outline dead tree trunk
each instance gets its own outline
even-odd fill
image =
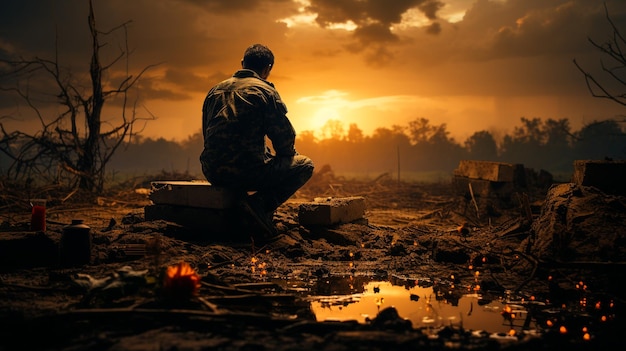
[[[92,55],[90,67],[90,73],[92,84],[92,99],[91,110],[87,107],[85,111],[87,122],[88,133],[84,145],[85,152],[78,164],[79,170],[85,174],[92,175],[97,175],[95,158],[99,153],[98,147],[101,124],[101,112],[104,105],[104,100],[102,84],[102,68],[100,64],[99,55],[100,45],[98,39],[98,33],[96,27],[92,4],[90,0],[88,23],[92,40]],[[80,188],[87,189],[91,189],[95,188],[101,190],[102,183],[102,176],[98,177],[82,177],[80,183]]]
[[[106,166],[117,149],[134,135],[133,125],[140,120],[151,120],[155,118],[148,113],[148,117],[138,117],[134,108],[129,118],[126,112],[129,91],[152,65],[146,67],[134,76],[129,73],[128,63],[125,69],[125,78],[115,87],[111,82],[103,80],[106,71],[110,70],[121,60],[128,61],[129,53],[125,31],[126,45],[111,62],[104,63],[100,62],[100,51],[104,46],[100,41],[100,34],[106,35],[121,29],[126,30],[127,22],[108,32],[100,32],[97,28],[92,2],[89,1],[88,23],[91,41],[91,57],[88,75],[74,75],[62,69],[57,55],[54,60],[37,58],[30,60],[19,58],[15,60],[1,60],[9,70],[0,73],[4,82],[13,82],[15,87],[0,86],[0,91],[17,94],[40,122],[40,130],[32,134],[18,130],[10,132],[4,127],[0,116],[0,151],[12,159],[12,164],[7,171],[7,176],[16,180],[26,180],[35,178],[48,183],[64,183],[71,188],[84,190],[93,193],[102,193],[105,184]],[[28,83],[33,78],[50,83],[56,90],[56,103],[62,107],[64,111],[50,117],[50,111],[39,105]],[[115,97],[122,101],[118,118],[104,129],[101,118],[105,102]],[[86,94],[80,87],[85,85],[82,80],[89,79],[91,88]],[[48,91],[42,93],[50,96]]]

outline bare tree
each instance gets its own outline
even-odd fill
[[[623,51],[626,50],[626,40],[621,34],[619,29],[612,20],[609,14],[608,8],[605,3],[605,11],[607,20],[612,29],[612,35],[603,43],[599,43],[588,37],[589,42],[609,58],[609,63],[601,62],[602,71],[606,73],[611,80],[607,83],[601,82],[599,78],[595,77],[581,66],[575,59],[573,61],[577,68],[583,73],[587,87],[593,97],[603,98],[611,100],[626,107],[626,53]],[[616,84],[621,91],[617,91],[613,88],[609,88],[610,84]]]
[[[0,77],[7,81],[18,82],[8,87],[0,86],[1,91],[17,94],[37,117],[40,126],[36,132],[10,131],[0,122],[0,151],[9,157],[11,163],[7,170],[7,177],[17,180],[30,180],[34,178],[100,194],[104,189],[106,165],[119,147],[140,132],[135,126],[139,121],[155,119],[148,111],[148,117],[137,117],[136,103],[131,105],[129,94],[144,74],[152,65],[146,67],[134,76],[129,73],[129,54],[127,30],[129,21],[106,32],[101,32],[97,28],[92,4],[90,0],[88,21],[91,43],[91,59],[87,75],[75,77],[70,70],[63,69],[59,62],[58,47],[53,60],[43,58],[7,60],[0,60],[0,64],[6,68]],[[60,108],[54,113],[46,112],[41,101],[35,97],[31,82],[40,82],[49,78],[54,88],[55,104]],[[124,41],[117,54],[109,63],[102,63],[100,50],[108,44],[100,42],[100,35],[106,36],[122,30]],[[126,63],[124,76],[115,84],[112,79],[105,79],[112,67]],[[106,101],[114,101],[114,116],[112,121],[102,119],[103,110]],[[13,117],[3,115],[4,119]]]

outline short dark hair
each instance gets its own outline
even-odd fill
[[[274,56],[271,50],[267,47],[261,44],[253,44],[245,50],[242,63],[243,68],[254,70],[258,73],[268,66],[274,64]]]

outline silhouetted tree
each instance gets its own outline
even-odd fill
[[[411,143],[415,145],[421,142],[427,142],[433,134],[433,126],[430,125],[430,121],[425,118],[419,118],[409,122],[408,127],[408,134],[410,138]]]
[[[541,163],[539,159],[542,151],[542,145],[545,139],[545,134],[542,128],[542,121],[538,118],[529,119],[521,117],[522,127],[514,127],[513,135],[505,135],[502,142],[501,151],[501,159],[506,162],[515,163],[521,163],[531,167],[536,167]]]
[[[306,131],[298,132],[296,142],[296,147],[297,151],[303,154],[308,155],[312,153],[315,149],[317,144],[317,140],[313,131],[304,130]]]
[[[429,155],[428,164],[430,166],[429,170],[447,170],[451,171],[458,164],[458,160],[466,157],[466,151],[450,136],[450,132],[447,130],[447,126],[444,122],[443,124],[432,127],[432,134],[429,138],[426,144],[427,148],[427,155]]]
[[[199,156],[203,148],[204,144],[204,142],[203,135],[199,132],[198,132],[191,135],[186,139],[181,142],[181,144],[183,148],[192,152],[197,152]]]
[[[493,161],[498,161],[498,151],[497,144],[494,137],[490,132],[486,131],[477,131],[467,139],[464,144],[468,152],[468,156],[472,159],[478,160]]]
[[[57,55],[53,60],[38,58],[27,60],[22,58],[1,60],[6,71],[2,72],[3,80],[17,82],[14,87],[1,87],[2,91],[13,93],[20,97],[35,114],[40,124],[39,130],[34,133],[19,131],[9,131],[0,123],[0,150],[10,158],[12,163],[7,170],[7,175],[16,179],[26,179],[34,176],[56,182],[66,181],[69,186],[97,193],[103,191],[106,165],[122,143],[138,132],[134,127],[139,120],[134,107],[128,108],[129,92],[149,67],[145,68],[135,76],[130,74],[126,64],[126,74],[115,82],[106,80],[108,70],[124,59],[128,60],[129,52],[126,34],[127,22],[108,32],[101,32],[97,28],[92,4],[89,0],[88,26],[91,42],[91,59],[87,76],[75,75],[63,69]],[[100,35],[107,35],[122,29],[126,40],[119,53],[110,63],[101,62],[100,51],[105,45],[100,40]],[[44,111],[42,102],[33,96],[34,90],[31,81],[39,84],[50,82],[56,91],[51,94],[62,111],[54,116]],[[102,114],[105,104],[108,100],[115,100],[120,109],[116,120],[103,123]]]
[[[580,159],[626,158],[626,135],[615,120],[608,120],[606,121],[597,121],[584,126],[579,132],[575,133],[576,139],[573,147],[576,157]]]
[[[330,119],[322,126],[321,131],[322,135],[322,139],[332,139],[339,140],[343,138],[345,133],[344,127],[342,122],[338,120]]]
[[[167,140],[163,138],[138,138],[141,140],[131,142],[123,149],[118,152],[112,159],[108,167],[118,173],[124,173],[130,175],[139,173],[145,175],[160,172],[189,174],[191,179],[191,177],[196,178],[201,175],[199,157],[199,153],[202,149],[187,147],[185,142],[177,142],[173,140]]]
[[[551,165],[552,169],[562,170],[571,169],[574,158],[571,145],[572,143],[572,134],[570,125],[568,119],[561,119],[557,120],[551,119],[547,119],[543,125],[545,142],[543,143],[544,149],[541,155],[541,165]]]
[[[376,128],[363,149],[370,160],[369,169],[388,172],[392,172],[398,169],[398,153],[403,157],[410,155],[410,144],[408,136],[403,132],[403,128],[397,125],[395,125],[390,128],[382,127]],[[399,161],[404,164],[405,162]]]
[[[354,143],[358,143],[363,141],[364,139],[364,135],[362,130],[358,128],[357,124],[353,123],[349,125],[349,128],[347,136],[347,140]]]
[[[552,172],[571,172],[574,159],[623,157],[626,152],[626,137],[616,121],[593,122],[577,132],[570,132],[569,120],[546,120],[521,118],[521,125],[514,129],[514,134],[504,136],[504,148],[500,151],[493,136],[487,131],[476,132],[461,145],[450,137],[445,124],[433,127],[425,118],[417,122],[424,128],[418,143],[412,145],[406,127],[395,125],[388,128],[382,127],[375,130],[372,136],[364,136],[356,124],[350,126],[348,133],[352,132],[359,137],[342,137],[318,140],[313,131],[299,131],[296,146],[298,151],[311,157],[315,161],[317,171],[329,165],[337,173],[365,176],[378,176],[382,173],[394,173],[399,169],[401,173],[433,171],[450,173],[463,158],[519,163],[531,168],[542,169]],[[202,137],[199,132],[179,143],[162,139],[138,138],[126,148],[117,153],[111,165],[119,173],[135,170],[131,173],[160,171],[175,172],[183,169],[192,175],[202,176],[196,161],[202,145]]]

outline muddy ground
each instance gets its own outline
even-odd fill
[[[18,201],[19,193],[7,198],[1,212],[0,350],[450,350],[539,350],[563,347],[570,350],[607,349],[621,345],[624,326],[624,295],[620,287],[624,278],[624,232],[626,200],[591,188],[576,187],[567,183],[519,189],[508,198],[468,198],[450,183],[402,183],[385,176],[367,182],[333,178],[314,179],[276,212],[275,219],[284,239],[264,246],[255,245],[244,231],[229,235],[193,232],[174,222],[144,220],[143,210],[149,203],[146,182],[88,202],[48,198],[46,233],[29,232],[30,208]],[[468,330],[461,324],[416,325],[397,313],[393,306],[384,306],[364,324],[353,321],[317,321],[310,308],[310,296],[337,293],[323,289],[330,277],[365,277],[371,280],[404,280],[407,285],[425,281],[438,291],[437,299],[453,302],[466,293],[476,294],[486,301],[498,300],[524,307],[534,328],[519,328],[507,336],[487,330]],[[363,220],[325,227],[304,227],[298,224],[298,206],[316,197],[364,196],[367,207]],[[90,227],[91,253],[89,264],[64,264],[58,253],[63,230],[74,219],[81,219]],[[199,283],[193,286],[193,273],[177,287],[166,283],[167,269],[182,263],[188,263]]]

